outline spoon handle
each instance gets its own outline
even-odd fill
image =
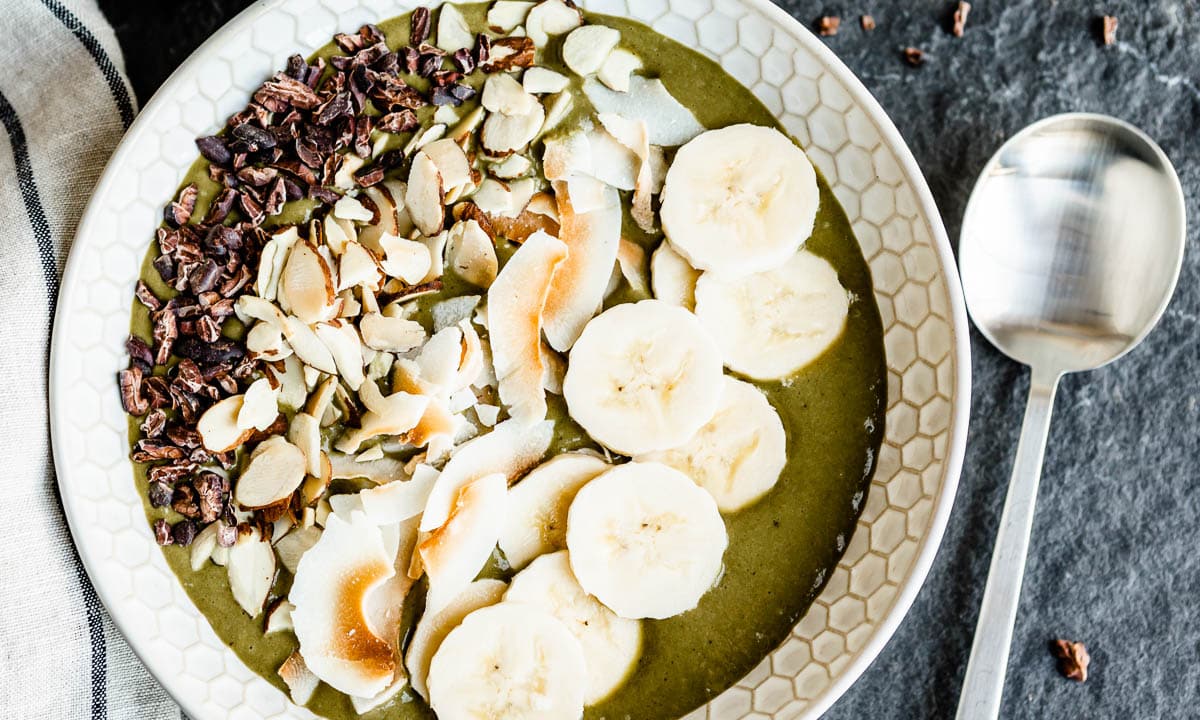
[[[957,720],[993,720],[999,717],[1008,659],[1033,521],[1037,493],[1055,393],[1059,377],[1057,373],[1041,373],[1034,368],[1022,430],[1004,509],[997,535],[987,582],[956,716]]]

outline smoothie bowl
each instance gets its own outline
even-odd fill
[[[81,226],[56,326],[51,386],[56,456],[72,531],[103,599],[145,663],[193,716],[663,718],[819,714],[870,663],[912,600],[940,539],[960,463],[966,395],[964,326],[941,226],[911,158],[869,96],[808,34],[765,5],[629,7],[550,1],[351,8],[337,17],[282,1],[251,8],[197,52],[148,106],[116,155]],[[101,398],[85,421],[69,404]]]

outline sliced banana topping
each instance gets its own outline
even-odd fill
[[[655,461],[674,467],[692,479],[711,494],[722,512],[734,512],[758,500],[774,486],[787,460],[786,435],[778,415],[763,393],[751,384],[725,376],[720,405],[714,417],[685,444],[675,448],[638,457],[638,461]]]
[[[604,473],[584,486],[575,497],[568,514],[567,543],[571,567],[582,588],[623,618],[669,618],[694,608],[719,577],[727,541],[726,528],[712,497],[681,472],[660,463],[631,462]]]
[[[736,279],[705,273],[696,284],[696,315],[716,340],[727,367],[754,379],[767,380],[786,378],[815,360],[841,335],[848,315],[849,295],[839,282],[837,273],[827,261],[804,250],[778,268]]]
[[[666,175],[660,214],[664,232],[676,250],[695,268],[731,277],[738,277],[775,268],[796,252],[812,233],[819,201],[815,170],[805,154],[786,136],[772,128],[743,124],[703,133],[680,148]]]
[[[597,441],[616,452],[629,456],[675,447],[685,442],[714,415],[721,397],[721,356],[716,344],[692,313],[658,300],[647,300],[636,303],[617,305],[590,321],[571,351],[562,390],[572,417]]]
[[[446,636],[433,658],[428,677],[430,704],[440,720],[577,720],[582,714],[586,680],[586,664],[580,643],[560,621],[545,611],[528,604],[504,602],[472,612]]]
[[[504,522],[498,543],[511,567],[521,569],[537,556],[565,548],[567,512],[575,495],[582,486],[611,467],[604,459],[591,453],[577,452],[558,455],[534,469],[510,489]]]
[[[584,653],[588,679],[584,697],[584,705],[594,705],[611,695],[626,679],[634,668],[641,653],[642,635],[640,622],[619,617],[581,587],[572,570],[566,550],[539,557],[515,576],[503,599],[507,602],[522,602],[545,609],[564,624],[579,641]]]

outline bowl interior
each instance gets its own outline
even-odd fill
[[[969,389],[966,320],[948,241],[924,179],[894,126],[863,86],[819,40],[767,0],[583,0],[588,10],[631,17],[714,58],[758,96],[804,146],[846,210],[871,269],[885,331],[888,377],[885,438],[860,521],[825,589],[786,641],[742,681],[687,718],[814,718],[827,709],[870,663],[898,625],[926,575],[952,504],[965,441]],[[407,0],[265,0],[243,12],[188,59],[144,108],[104,173],[78,231],[62,286],[52,348],[51,421],[58,478],[75,542],[107,610],[149,669],[193,718],[312,717],[243,665],[219,640],[187,597],[155,545],[131,479],[126,432],[115,379],[122,365],[131,291],[164,202],[195,157],[194,137],[214,131],[290,53],[320,47],[334,32],[408,11],[419,3]]]

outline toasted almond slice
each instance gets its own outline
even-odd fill
[[[496,0],[488,10],[486,20],[489,28],[502,33],[508,33],[518,26],[525,22],[526,17],[530,10],[536,3],[531,1],[523,0]]]
[[[413,157],[405,199],[405,205],[416,227],[425,235],[433,235],[441,231],[445,215],[443,201],[445,190],[438,168],[430,157],[421,151]]]
[[[437,35],[437,47],[449,53],[465,47],[471,47],[474,41],[474,36],[469,27],[466,20],[457,7],[446,2],[441,7],[438,14]]]
[[[338,326],[322,323],[315,327],[316,336],[329,352],[335,363],[337,371],[346,385],[352,390],[357,391],[365,379],[363,369],[364,365],[361,347],[361,341],[355,328],[348,323]]]
[[[374,213],[369,210],[357,199],[351,196],[346,195],[339,199],[332,208],[332,212],[336,217],[348,220],[360,222],[370,222],[374,217]]]
[[[532,168],[532,164],[529,159],[522,155],[514,154],[504,159],[503,161],[492,166],[491,171],[492,174],[502,179],[514,179],[528,175]]]
[[[190,554],[190,566],[193,571],[199,571],[211,558],[213,552],[217,546],[217,533],[220,526],[218,522],[213,522],[208,525],[195,536],[191,545]]]
[[[552,236],[540,232],[531,235],[508,261],[488,292],[488,331],[501,400],[508,406],[510,415],[523,424],[532,424],[545,418],[546,405],[542,381],[545,368],[539,351],[543,320],[543,311],[552,286],[551,278],[565,265],[564,259],[568,257],[568,246]]]
[[[567,258],[556,271],[546,298],[543,323],[547,339],[554,349],[564,352],[569,349],[600,306],[615,263],[620,239],[622,214],[616,189],[606,188],[606,206],[590,212],[579,212],[573,188],[557,182],[556,187],[561,225],[560,238],[568,249]]]
[[[279,405],[287,409],[295,410],[304,405],[308,392],[304,377],[301,361],[293,354],[283,360],[283,371],[272,368],[265,371],[270,373],[279,384]]]
[[[439,123],[427,127],[419,132],[415,133],[403,150],[404,156],[411,156],[411,155],[430,143],[446,136],[447,132],[447,125]]]
[[[403,236],[412,230],[412,225],[404,206],[404,191],[406,186],[402,183],[398,184],[399,195],[385,182],[365,189],[363,194],[374,204],[378,217],[368,225],[359,230],[356,237],[360,244],[376,253],[380,253],[379,238],[385,234]]]
[[[298,231],[295,226],[291,226],[272,235],[267,245],[274,247],[270,263],[260,260],[258,279],[256,286],[256,293],[268,301],[274,301],[277,295],[279,282],[283,269],[292,247],[299,239]]]
[[[265,322],[258,322],[247,333],[245,339],[246,349],[256,356],[269,361],[275,361],[287,356],[291,353],[291,349],[284,343],[282,332],[279,327]]]
[[[383,273],[378,261],[370,250],[356,242],[348,242],[345,246],[340,259],[338,285],[337,290],[340,292],[358,286],[363,285],[377,292],[383,281]]]
[[[630,85],[630,76],[634,71],[643,68],[642,60],[626,49],[616,48],[608,57],[598,71],[597,77],[604,85],[617,92],[628,92]]]
[[[337,373],[337,367],[333,357],[311,328],[301,320],[293,316],[287,316],[284,322],[284,336],[302,362],[318,370],[332,375]]]
[[[484,213],[488,215],[498,215],[511,213],[513,204],[512,192],[507,184],[492,178],[486,178],[481,183],[479,187],[472,196],[472,202]]]
[[[544,47],[549,41],[549,36],[561,34],[579,27],[582,23],[582,14],[576,7],[569,5],[561,0],[545,0],[529,11],[525,24],[526,32],[533,41],[536,47]]]
[[[271,302],[259,296],[246,294],[239,297],[235,304],[235,310],[243,324],[248,324],[251,319],[260,321],[276,327],[282,330],[284,322],[284,314]]]
[[[244,402],[244,395],[232,395],[214,404],[200,417],[197,426],[203,446],[211,452],[220,453],[229,451],[240,445],[253,434],[253,429],[238,428],[237,419]]]
[[[261,612],[275,576],[276,556],[270,544],[263,540],[258,530],[254,529],[248,533],[239,535],[237,542],[229,549],[226,567],[231,591],[239,606],[251,617],[257,617]]]
[[[410,285],[419,284],[430,270],[432,263],[432,259],[428,248],[423,244],[416,241],[386,235],[381,238],[380,243],[386,254],[381,263],[382,270],[389,276],[398,278]]]
[[[433,122],[449,126],[457,122],[460,118],[458,110],[451,105],[442,105],[435,110],[433,117]]]
[[[264,432],[275,420],[279,414],[278,403],[279,391],[266,377],[258,379],[251,383],[244,395],[244,400],[237,416],[237,425],[240,430],[256,429]]]
[[[358,186],[355,181],[354,174],[365,165],[365,160],[353,153],[343,153],[338,156],[341,158],[338,169],[334,176],[334,186],[342,190],[351,190]]]
[[[459,327],[449,327],[435,333],[423,347],[416,360],[422,380],[440,388],[450,389],[457,375],[462,357],[462,333]]]
[[[332,249],[334,253],[340,255],[343,251],[347,242],[354,240],[357,236],[352,223],[337,218],[331,214],[327,214],[322,224],[326,244]]]
[[[244,508],[260,508],[272,505],[288,497],[297,489],[304,478],[306,461],[302,450],[279,436],[273,436],[260,444],[251,456],[249,464],[239,477],[234,489],[234,499]]]
[[[573,71],[582,76],[592,75],[598,71],[620,40],[620,33],[615,29],[600,25],[586,25],[571,31],[563,44],[562,51],[563,62]]]
[[[294,530],[279,540],[275,542],[274,547],[280,563],[290,572],[294,574],[298,563],[303,554],[315,544],[321,535],[322,530],[314,525]]]
[[[495,279],[498,271],[498,261],[493,241],[474,219],[457,222],[449,234],[447,253],[450,265],[457,274],[471,284],[485,288],[489,287]]]
[[[364,441],[383,435],[400,435],[412,429],[420,420],[428,403],[428,398],[403,392],[398,392],[383,398],[363,415],[360,428],[351,430],[338,440],[335,447],[343,453],[352,453],[358,451]],[[363,388],[374,388],[374,383],[364,383]]]
[[[444,188],[448,192],[471,182],[471,170],[468,158],[464,151],[453,139],[445,138],[431,143],[423,148],[421,152],[425,153],[437,168]]]
[[[265,634],[271,634],[292,629],[291,612],[294,607],[291,603],[282,598],[272,604],[267,613],[267,617],[265,627]]]
[[[311,699],[320,682],[319,678],[308,668],[300,654],[298,649],[287,658],[278,670],[279,675],[289,690],[291,699],[296,705],[305,706]]]
[[[308,324],[329,319],[331,307],[335,299],[335,294],[329,267],[313,246],[302,240],[294,245],[289,255],[280,280],[279,292],[292,313]]]
[[[479,382],[480,377],[484,375],[485,371],[491,364],[488,359],[488,354],[484,351],[482,341],[474,326],[469,319],[465,318],[459,321],[458,326],[462,332],[462,344],[461,357],[455,389],[465,389]]]
[[[321,451],[321,441],[319,420],[313,416],[303,412],[299,412],[294,415],[288,427],[288,441],[301,450],[305,457],[305,469],[308,475],[320,476],[322,472]]]
[[[542,127],[546,117],[545,111],[540,103],[535,103],[529,112],[521,115],[507,115],[500,113],[491,113],[484,122],[480,138],[485,151],[495,157],[502,157],[524,148],[535,138]]]
[[[485,112],[481,106],[476,106],[458,121],[459,122],[447,131],[446,136],[458,143],[464,143],[484,119]]]
[[[523,77],[523,87],[526,92],[532,94],[552,94],[562,92],[570,82],[567,76],[552,70],[538,66],[527,69]]]
[[[261,300],[268,301],[274,300],[274,290],[271,286],[271,282],[276,254],[282,251],[278,244],[268,241],[264,245],[260,255],[254,286],[254,291]]]
[[[536,137],[544,136],[556,128],[569,116],[574,106],[574,96],[572,92],[564,91],[551,96],[546,105],[546,114],[541,128]]]
[[[538,102],[534,96],[525,90],[519,82],[510,75],[503,73],[489,75],[484,85],[480,103],[488,112],[499,113],[510,116],[520,116],[530,114]]]
[[[444,273],[444,258],[448,231],[443,231],[434,236],[420,238],[419,242],[425,246],[430,256],[430,268],[419,284],[426,284],[442,277]]]
[[[327,409],[329,408],[335,394],[335,389],[338,380],[334,377],[328,377],[319,384],[314,390],[312,394],[308,396],[308,400],[304,411],[321,421]]]
[[[363,316],[359,328],[362,334],[363,342],[369,347],[380,351],[399,352],[407,352],[423,344],[426,338],[424,327],[418,322],[402,318],[394,318],[375,313],[370,313]]]

